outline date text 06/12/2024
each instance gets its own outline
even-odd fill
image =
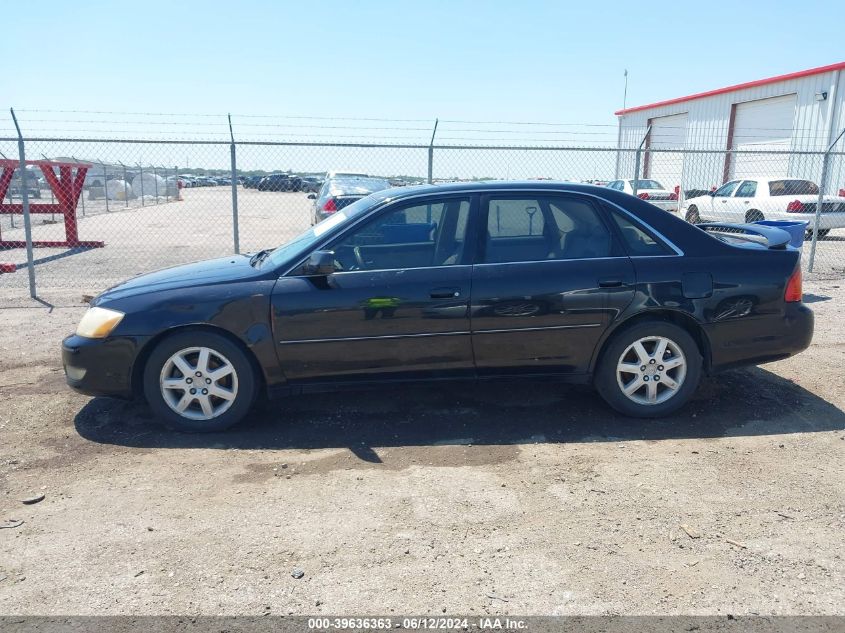
[[[471,627],[481,630],[508,630],[517,631],[526,629],[527,624],[524,620],[507,618],[487,617],[479,618],[473,621],[469,618],[453,617],[407,617],[401,619],[401,628],[408,630],[466,630]],[[390,630],[394,627],[394,618],[360,618],[350,617],[336,618],[325,617],[321,618],[308,618],[308,629],[320,631],[369,629],[374,630]],[[399,628],[399,622],[395,622],[395,627]]]

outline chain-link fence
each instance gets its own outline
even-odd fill
[[[338,169],[364,173],[386,180],[390,186],[461,180],[504,179],[554,179],[608,185],[647,199],[691,221],[707,220],[741,222],[768,219],[793,219],[819,223],[814,244],[804,246],[804,266],[816,276],[836,277],[845,275],[845,225],[845,198],[835,198],[845,186],[844,153],[834,146],[827,152],[681,150],[651,149],[646,143],[634,148],[363,143],[171,141],[40,138],[22,139],[0,137],[0,254],[0,291],[3,297],[30,296],[30,269],[40,297],[70,290],[89,295],[134,275],[172,265],[280,245],[311,225],[317,215],[315,195],[327,171]],[[31,265],[26,246],[24,196],[30,211],[32,248]],[[24,174],[20,170],[21,149],[27,165]]]

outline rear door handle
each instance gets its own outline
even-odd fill
[[[625,285],[623,281],[619,279],[601,279],[597,281],[600,288],[607,288],[620,287]]]
[[[460,288],[435,288],[430,291],[430,298],[437,299],[441,299],[456,298],[460,297]]]

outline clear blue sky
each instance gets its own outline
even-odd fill
[[[614,123],[612,112],[622,105],[623,69],[629,68],[629,106],[843,60],[845,56],[842,40],[842,2],[807,0],[800,2],[579,2],[481,1],[262,2],[84,1],[4,2],[2,37],[4,68],[0,105],[33,108],[203,113],[222,112],[401,118],[546,121]]]
[[[398,2],[394,0],[302,2],[239,1],[167,2],[155,0],[132,2],[5,2],[0,43],[5,72],[0,87],[0,107],[15,106],[29,135],[90,136],[96,130],[107,136],[228,137],[225,117],[174,116],[179,114],[233,113],[237,137],[243,140],[368,140],[428,142],[432,119],[441,118],[437,139],[444,143],[564,140],[584,145],[616,143],[614,111],[622,106],[623,70],[629,69],[628,106],[635,105],[840,61],[844,59],[841,0],[790,2],[603,2],[459,1]],[[267,153],[248,164],[253,168],[321,168],[324,156],[272,158]],[[573,128],[481,126],[454,121],[535,121],[579,124]],[[150,155],[141,159],[164,164],[211,164],[198,150],[172,156]],[[249,117],[243,115],[342,117],[411,120],[397,123]],[[155,118],[123,114],[47,113],[30,110],[63,110],[169,113]],[[498,175],[509,173],[508,164],[479,164],[470,171]],[[383,167],[350,154],[347,163],[375,170]],[[396,170],[425,171],[423,155]],[[12,132],[8,116],[0,112],[0,137]],[[70,148],[94,158],[95,148]],[[461,171],[463,157],[455,157],[454,172]],[[226,156],[215,157],[213,166],[225,165]],[[546,174],[566,177],[567,167]],[[134,150],[125,160],[139,160]]]

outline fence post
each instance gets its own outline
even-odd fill
[[[128,209],[128,188],[127,173],[127,169],[126,165],[119,161],[118,162],[123,168],[124,195],[125,205]]]
[[[11,115],[18,135],[18,145],[20,168],[22,207],[23,212],[27,259],[29,289],[31,298],[36,298],[36,284],[34,267],[33,246],[30,207],[27,185],[27,176],[25,150],[25,145],[21,130],[13,108],[10,108]]]
[[[109,208],[107,186],[107,173],[105,164],[101,162],[101,166],[103,170],[103,190],[105,202],[105,208],[107,213],[109,212]]]
[[[139,164],[139,174],[141,205],[142,207],[145,206],[144,195],[144,189],[143,168],[142,164],[139,160],[138,166]]]
[[[432,185],[433,179],[433,167],[434,145],[435,137],[439,120],[440,119],[435,119],[434,125],[428,152],[428,183]]]
[[[154,184],[156,201],[155,204],[158,205],[159,203],[158,198],[159,194],[158,189],[158,184],[157,171],[155,167],[153,165]]]
[[[231,177],[233,228],[234,254],[240,254],[239,235],[239,226],[238,203],[236,150],[236,146],[232,126],[231,115],[229,112],[228,119],[231,140],[230,147]]]
[[[834,147],[845,133],[845,129],[843,129],[833,142],[832,142],[823,155],[822,164],[822,168],[818,186],[819,191],[816,208],[812,236],[809,265],[808,266],[808,271],[813,273],[816,248],[819,231],[819,226],[823,203],[823,198],[825,190],[830,154]]]
[[[638,190],[638,184],[642,150],[644,145],[649,137],[651,129],[651,125],[649,125],[645,134],[636,152],[635,163],[635,167],[632,187],[634,196],[637,196]]]
[[[80,199],[82,207],[82,215],[84,218],[86,214],[85,207],[85,191],[84,180],[81,186]],[[72,196],[75,201],[76,191],[72,189],[74,186],[75,180],[71,182],[72,192]],[[72,155],[73,161],[79,162],[79,159]],[[86,178],[87,180],[87,173]]]

